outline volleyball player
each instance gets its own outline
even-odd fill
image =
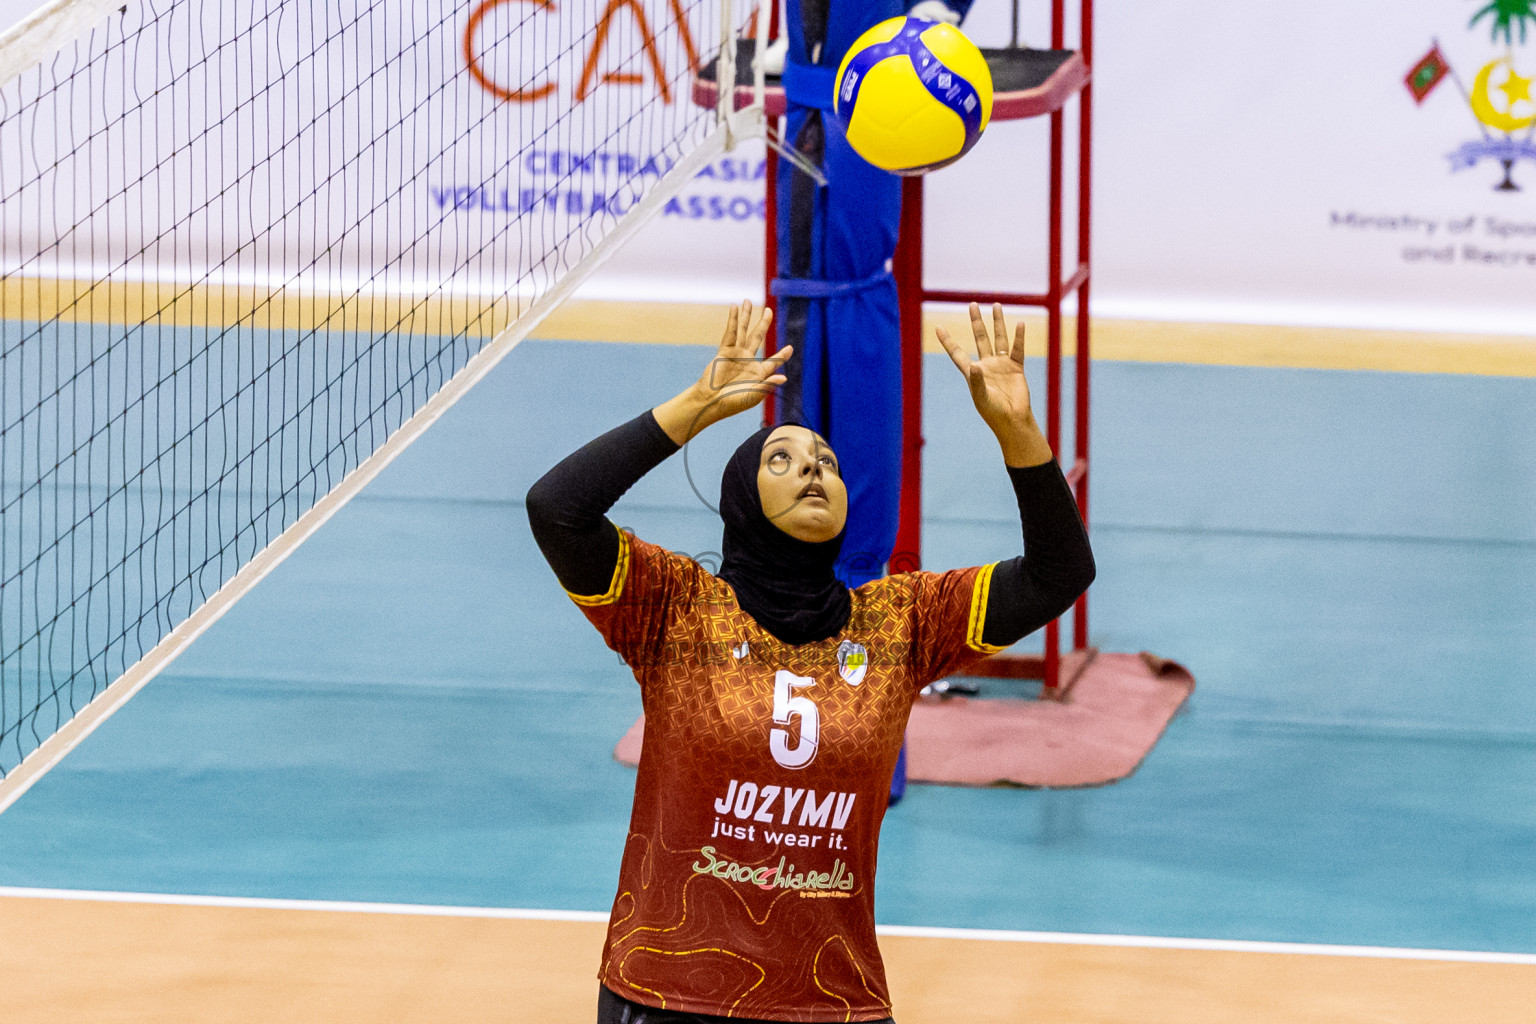
[[[891,1009],[874,927],[873,871],[889,781],[913,701],[924,685],[1021,639],[1067,609],[1094,579],[1094,561],[1071,492],[1033,416],[1023,369],[1023,327],[1010,347],[1000,307],[994,308],[995,334],[971,306],[977,356],[973,361],[941,328],[939,339],[966,378],[975,407],[998,440],[1023,521],[1025,555],[981,567],[880,577],[850,592],[834,575],[848,501],[836,455],[819,436],[799,425],[764,428],[745,440],[728,462],[722,481],[723,559],[718,573],[616,528],[604,514],[630,486],[710,424],[753,407],[785,377],[780,371],[792,349],[757,360],[770,313],[752,323],[750,302],[731,312],[717,357],[692,387],[572,453],[531,488],[526,503],[535,537],[566,592],[635,672],[647,720],[632,815],[599,975],[599,1024],[666,1024],[724,1019],[789,1022],[889,1020]]]

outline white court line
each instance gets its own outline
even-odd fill
[[[878,925],[879,935],[925,937],[989,941],[1185,950],[1241,952],[1301,955],[1513,964],[1536,966],[1536,954],[1317,944],[1259,941],[994,930],[890,925]]]
[[[589,911],[470,907],[313,900],[115,892],[9,887],[0,886],[0,898],[52,899],[124,903],[313,911],[420,916],[606,922],[610,916],[607,912]]]
[[[1536,966],[1536,954],[1208,939],[888,925],[878,925],[876,933],[886,936],[1093,946],[1444,961]],[[445,917],[607,922],[609,913],[597,911],[498,908],[405,904],[92,891],[0,886],[0,898],[70,900],[103,902]]]

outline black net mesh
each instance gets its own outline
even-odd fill
[[[154,0],[129,7],[0,90],[0,778],[152,649],[384,442],[532,299],[569,273],[676,161],[707,137],[714,117],[687,101],[700,44],[718,39],[718,7],[696,0],[502,0],[466,5],[411,1]]]

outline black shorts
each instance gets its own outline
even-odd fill
[[[597,1024],[783,1024],[778,1022],[682,1012],[659,1009],[630,1001],[600,985],[597,1018]],[[895,1024],[891,1018],[871,1024]]]

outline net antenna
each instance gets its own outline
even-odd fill
[[[731,99],[708,111],[685,102],[699,60],[693,39],[718,38],[733,75],[738,27],[732,0],[443,5],[410,5],[386,0],[109,0],[54,0],[0,36],[0,811],[8,807],[353,498],[724,151],[765,134],[762,69],[742,110]]]

